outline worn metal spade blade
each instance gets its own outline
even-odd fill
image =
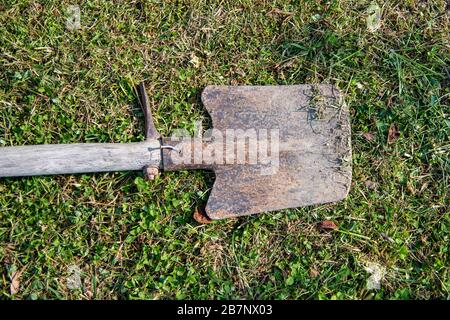
[[[329,85],[259,86],[207,86],[202,95],[202,100],[211,117],[213,128],[205,138],[179,137],[161,138],[153,123],[143,83],[140,87],[141,104],[146,118],[146,141],[131,143],[88,143],[0,147],[0,177],[9,177],[133,170],[144,170],[145,176],[152,179],[162,170],[196,169],[201,168],[214,170],[216,177],[206,208],[206,213],[212,220],[322,203],[338,201],[347,195],[351,180],[351,158],[350,127],[348,110],[338,90]]]
[[[263,212],[338,201],[346,197],[351,183],[351,133],[348,110],[339,91],[331,85],[293,85],[291,86],[207,86],[203,92],[202,101],[212,120],[213,129],[223,133],[231,131],[250,136],[252,132],[267,133],[270,152],[269,161],[260,161],[260,154],[257,163],[250,161],[248,154],[244,162],[226,161],[227,155],[236,153],[235,145],[228,150],[225,142],[223,161],[209,162],[205,160],[199,165],[177,165],[173,160],[174,150],[163,150],[163,170],[174,170],[182,168],[206,168],[214,171],[216,178],[206,206],[206,214],[212,219],[241,216]],[[172,139],[165,139],[167,143],[177,147],[177,142]],[[206,147],[204,145],[199,148],[193,146],[194,155]],[[178,142],[178,149],[186,148],[182,142]],[[248,151],[250,140],[244,140]]]

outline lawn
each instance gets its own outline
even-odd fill
[[[208,126],[208,118],[198,98],[207,84],[257,85],[327,83],[341,88],[351,112],[353,163],[353,179],[349,197],[339,203],[294,209],[203,224],[192,219],[195,208],[204,205],[215,176],[205,171],[166,172],[153,181],[144,180],[142,172],[131,172],[0,179],[0,299],[389,299],[450,299],[449,138],[449,9],[445,0],[365,1],[247,1],[79,1],[80,23],[70,18],[76,13],[75,1],[32,1],[10,0],[0,3],[0,147],[29,144],[95,142],[127,142],[144,140],[143,116],[136,98],[135,85],[145,81],[157,129],[165,136],[182,127],[194,133],[198,120]],[[324,221],[334,221],[338,229],[325,231],[317,226]]]

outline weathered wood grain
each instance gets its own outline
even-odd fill
[[[4,147],[0,147],[0,177],[29,176],[97,172],[106,172],[134,170],[140,170],[146,166],[155,167],[160,167],[161,158],[160,143],[158,140],[146,140],[148,141],[133,143],[103,143],[57,144],[22,146]]]

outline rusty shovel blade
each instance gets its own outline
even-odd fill
[[[212,120],[213,129],[209,140],[198,143],[192,140],[188,142],[170,138],[163,138],[163,142],[174,146],[174,150],[164,150],[162,159],[164,170],[176,170],[184,168],[206,168],[214,171],[216,177],[205,210],[210,219],[218,219],[338,201],[347,196],[351,181],[351,133],[348,109],[339,90],[331,85],[290,85],[288,86],[207,86],[202,94],[202,101]],[[179,157],[181,152],[189,152],[189,161],[180,162]],[[203,154],[199,163],[198,154]]]
[[[343,199],[347,195],[351,181],[351,149],[349,112],[339,91],[330,85],[254,86],[207,86],[202,94],[202,101],[212,120],[212,128],[205,137],[196,138],[177,136],[166,138],[160,136],[153,123],[145,88],[141,84],[140,89],[141,102],[146,120],[146,141],[131,143],[97,143],[15,146],[0,148],[0,177],[9,177],[131,170],[144,170],[146,177],[152,179],[162,170],[196,169],[200,168],[214,170],[216,178],[204,212],[213,220],[336,201]]]

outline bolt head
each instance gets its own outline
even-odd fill
[[[146,167],[143,169],[145,178],[149,180],[154,180],[159,173],[159,172],[158,168],[150,167]]]

